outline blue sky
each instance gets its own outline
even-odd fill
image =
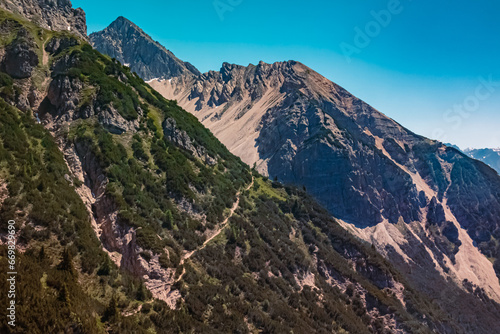
[[[218,70],[223,61],[245,65],[263,60],[267,62],[290,60],[300,61],[335,82],[413,131],[431,138],[454,143],[462,147],[500,147],[500,3],[494,0],[456,1],[450,2],[426,0],[319,1],[207,0],[176,1],[166,0],[118,1],[74,0],[73,5],[86,10],[89,33],[103,29],[120,15],[128,18],[182,59],[191,62],[202,71]]]

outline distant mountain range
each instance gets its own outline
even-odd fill
[[[446,143],[446,146],[452,147],[466,154],[472,158],[476,159],[483,162],[488,165],[499,173],[500,173],[500,148],[492,149],[493,148],[476,149],[468,148],[463,150],[454,144]]]
[[[482,161],[487,164],[491,167],[495,169],[500,174],[500,149],[491,149],[485,148],[487,149],[465,149],[464,152],[471,157],[478,160]]]

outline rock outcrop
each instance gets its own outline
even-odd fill
[[[21,28],[13,42],[9,44],[5,51],[5,55],[1,64],[2,69],[13,78],[20,79],[30,78],[34,68],[39,64],[39,58],[36,52],[36,48],[35,43],[24,28]]]
[[[91,34],[89,37],[94,47],[101,52],[115,58],[125,65],[130,66],[131,70],[137,73],[145,80],[149,80],[155,78],[163,78],[183,75],[196,76],[200,74],[198,70],[191,64],[180,60],[171,52],[145,34],[140,28],[130,21],[123,17],[119,17],[109,26],[102,31]]]
[[[167,118],[163,123],[163,130],[164,134],[168,140],[174,143],[178,146],[188,151],[196,157],[201,159],[205,162],[210,165],[214,165],[216,162],[215,158],[211,157],[204,148],[199,146],[195,146],[186,131],[180,130],[177,126],[175,119],[171,118]]]
[[[85,12],[80,8],[74,9],[71,4],[70,0],[1,0],[0,7],[19,15],[23,16],[39,26],[50,30],[61,31],[68,31],[85,39],[87,38],[87,29]]]

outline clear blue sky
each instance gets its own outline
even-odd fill
[[[89,33],[103,29],[120,15],[128,18],[182,59],[191,62],[202,71],[218,70],[223,61],[245,65],[263,60],[269,62],[294,59],[302,62],[353,93],[411,130],[428,137],[454,143],[462,147],[500,147],[500,2],[493,0],[464,1],[406,0],[376,0],[366,1],[344,0],[315,1],[281,0],[194,0],[188,1],[74,0],[73,5],[86,10]],[[388,14],[376,20],[372,12]],[[359,38],[358,30],[369,35]],[[484,85],[480,78],[494,83]],[[348,61],[346,52],[351,53]]]

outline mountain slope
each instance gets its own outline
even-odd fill
[[[177,100],[182,107],[193,114],[206,126],[234,153],[263,173],[284,182],[306,187],[330,212],[344,221],[344,226],[363,239],[371,242],[398,267],[409,274],[413,282],[431,294],[440,294],[439,284],[430,287],[428,281],[452,280],[465,291],[470,291],[470,283],[485,290],[487,295],[500,302],[500,287],[497,276],[500,271],[500,248],[496,241],[500,236],[500,178],[493,170],[456,150],[413,133],[304,65],[293,61],[279,63],[242,66],[224,63],[219,72],[211,71],[198,77],[165,76],[165,80],[154,80],[149,83],[165,97]],[[445,303],[448,309],[454,309],[453,302]]]
[[[302,64],[295,61],[246,67],[224,64],[220,72],[210,72],[189,82],[183,78],[152,82],[152,86],[167,97],[174,99],[195,115],[233,152],[262,172],[285,182],[304,186],[336,216],[352,224],[361,231],[358,235],[373,242],[374,228],[386,229],[390,237],[376,242],[384,253],[387,245],[399,249],[406,245],[407,237],[393,227],[399,222],[413,226],[415,234],[423,232],[433,245],[426,250],[445,276],[450,269],[454,278],[460,282],[466,279],[484,287],[498,300],[500,287],[490,262],[475,249],[474,241],[489,258],[496,258],[499,250],[489,242],[498,233],[500,206],[500,178],[485,166],[450,148],[412,133]],[[477,263],[481,273],[477,275],[460,269]],[[399,250],[400,255],[413,259],[418,255]]]
[[[101,52],[110,56],[131,67],[131,70],[139,74],[145,80],[149,80],[155,78],[161,78],[184,75],[191,76],[196,76],[200,74],[198,70],[192,65],[186,62],[181,61],[172,53],[157,42],[154,41],[137,26],[123,17],[119,17],[105,29],[99,32],[93,33],[89,36],[91,42],[94,47]]]
[[[105,333],[187,333],[328,332],[351,333],[465,333],[467,324],[456,321],[427,296],[416,289],[395,268],[368,245],[354,238],[304,192],[269,181],[253,171],[232,154],[203,126],[174,102],[166,100],[126,67],[94,50],[85,41],[70,34],[46,30],[1,9],[0,24],[2,28],[0,105],[1,209],[2,220],[16,219],[18,259],[18,322],[15,328],[9,326],[3,317],[0,323],[1,333]],[[0,232],[0,289],[7,291],[7,230],[4,224]],[[496,304],[490,300],[491,310],[485,310],[479,303],[476,328],[480,334],[495,325]],[[13,66],[5,66],[6,59],[16,59],[24,75],[12,77]],[[475,299],[464,293],[465,307],[475,307]],[[1,294],[2,305],[8,302],[6,294]]]

